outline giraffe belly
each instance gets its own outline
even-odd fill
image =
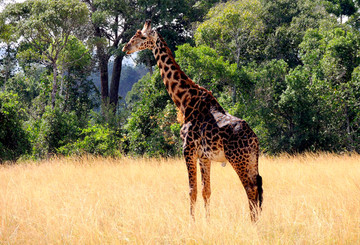
[[[225,162],[227,161],[225,157],[225,154],[223,150],[221,150],[217,152],[210,152],[209,156],[207,157],[211,160],[217,162]]]
[[[202,148],[200,156],[202,156],[212,161],[219,162],[226,162],[227,160],[225,156],[224,150],[223,149],[219,149],[210,151]]]

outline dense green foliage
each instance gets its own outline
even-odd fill
[[[30,149],[30,145],[27,133],[22,126],[22,118],[24,113],[24,109],[22,109],[19,102],[19,98],[16,94],[6,93],[0,92],[0,157],[0,162],[7,160],[15,160],[23,154],[28,153]]]
[[[179,154],[181,152],[180,147],[181,145],[179,137],[180,130],[180,126],[176,119],[177,115],[175,107],[171,102],[164,85],[161,80],[161,76],[157,70],[152,77],[146,76],[141,79],[138,83],[134,85],[132,91],[128,93],[126,100],[132,111],[125,126],[125,130],[127,131],[126,142],[128,146],[127,151],[134,154],[153,156],[171,156]]]
[[[247,121],[259,137],[262,151],[272,154],[283,152],[291,153],[309,151],[360,152],[360,62],[359,1],[279,0],[197,1],[193,0],[169,1],[128,1],[130,8],[123,6],[127,1],[98,0],[90,1],[73,0],[69,1],[28,0],[23,3],[9,4],[0,15],[0,161],[13,160],[20,158],[42,158],[54,155],[92,154],[108,156],[137,155],[168,157],[181,154],[181,141],[179,134],[181,123],[177,121],[177,111],[165,88],[150,52],[143,52],[136,58],[137,66],[121,65],[124,55],[120,50],[136,29],[140,29],[144,18],[150,18],[169,44],[181,68],[197,83],[209,89],[228,112]],[[107,106],[109,93],[112,101],[122,98],[115,108]],[[107,96],[104,86],[110,85]]]

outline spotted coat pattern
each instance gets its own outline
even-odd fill
[[[168,92],[174,102],[184,116],[184,123],[181,130],[181,137],[183,141],[183,152],[186,162],[189,180],[190,196],[190,213],[194,218],[194,211],[197,195],[197,160],[199,160],[202,186],[202,195],[204,200],[207,216],[209,216],[209,205],[211,192],[210,183],[210,175],[211,161],[229,162],[237,173],[246,191],[248,197],[250,210],[251,219],[256,222],[258,214],[261,209],[262,197],[262,180],[258,170],[259,144],[257,137],[246,122],[227,113],[220,105],[210,91],[194,83],[179,67],[166,43],[159,33],[151,29],[150,24],[148,20],[141,31],[139,29],[122,50],[128,54],[145,49],[151,49],[153,53],[160,71],[161,76]]]

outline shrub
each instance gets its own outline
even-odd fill
[[[77,139],[81,133],[80,122],[75,112],[64,112],[58,108],[53,109],[49,106],[47,106],[44,113],[40,119],[28,122],[28,127],[27,129],[31,137],[32,149],[32,153],[33,157],[38,158],[42,158],[48,156],[49,154],[53,154],[57,153],[57,149]]]
[[[17,160],[21,155],[29,152],[30,148],[30,143],[28,137],[28,135],[22,126],[22,122],[24,113],[24,109],[21,106],[18,95],[13,93],[0,92],[0,162],[8,160]]]
[[[99,124],[94,125],[90,125],[86,128],[81,131],[80,138],[76,141],[72,143],[69,143],[59,148],[57,152],[64,155],[70,155],[74,154],[77,155],[88,154],[92,154],[104,156],[108,156],[117,157],[121,156],[120,149],[120,134],[113,130],[107,125],[104,126]]]

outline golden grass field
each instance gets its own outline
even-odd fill
[[[260,170],[264,184],[264,202],[262,215],[256,224],[251,223],[249,215],[247,198],[239,179],[229,164],[224,169],[220,163],[213,163],[211,175],[212,181],[211,218],[206,220],[201,193],[200,175],[198,177],[198,202],[196,208],[196,221],[192,222],[189,213],[188,182],[186,168],[183,160],[131,159],[127,158],[117,159],[97,158],[93,157],[52,159],[38,162],[21,162],[17,164],[0,166],[0,244],[194,244],[360,244],[360,155],[336,155],[335,154],[307,154],[296,156],[260,157]]]

